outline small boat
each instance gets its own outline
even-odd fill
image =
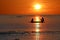
[[[31,23],[44,23],[44,18],[42,17],[41,21],[34,21],[34,19],[32,17]]]

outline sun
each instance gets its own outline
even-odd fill
[[[34,7],[35,10],[40,10],[41,9],[41,5],[39,4],[35,4]]]

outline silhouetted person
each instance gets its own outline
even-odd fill
[[[33,17],[31,21],[32,23],[33,21]]]
[[[43,23],[44,22],[44,18],[42,16],[41,22]]]

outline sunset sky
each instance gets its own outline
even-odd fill
[[[59,14],[60,14],[60,0],[0,0],[0,14],[40,14],[45,15],[43,14],[47,15],[51,15],[54,14],[52,15]],[[37,12],[36,8],[35,10],[33,6],[36,5],[37,4],[41,5],[41,7]]]

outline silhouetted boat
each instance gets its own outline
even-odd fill
[[[41,20],[40,18],[41,21],[34,21],[34,19],[32,17],[31,23],[44,23],[44,19],[43,16]]]

